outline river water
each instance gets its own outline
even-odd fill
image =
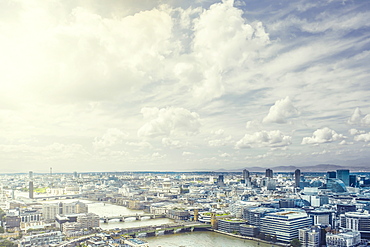
[[[238,247],[249,247],[256,246],[263,247],[272,246],[265,244],[253,241],[241,239],[213,232],[209,231],[202,231],[200,232],[189,232],[173,234],[168,234],[159,236],[144,238],[148,242],[150,247],[180,247],[184,246],[189,247],[223,247],[227,246]],[[85,200],[80,200],[88,205],[89,211],[102,217],[107,216],[134,215],[145,213],[141,210],[132,210],[122,206],[114,205],[100,202],[96,202]],[[135,218],[127,218],[124,223],[114,219],[106,223],[101,222],[99,226],[103,229],[125,228],[143,226],[158,225],[172,223],[173,220],[165,218],[136,220]],[[58,200],[54,201],[44,201],[41,203],[49,203],[62,201],[63,202],[71,202],[77,200]]]
[[[195,232],[190,232],[174,234],[163,235],[154,237],[142,238],[148,241],[150,247],[178,247],[182,246],[191,247],[255,247],[268,247],[273,246],[254,241],[246,240],[241,239],[209,231],[200,231]]]

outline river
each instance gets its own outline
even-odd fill
[[[129,215],[144,214],[145,212],[141,210],[134,210],[121,206],[109,204],[110,203],[97,202],[86,200],[78,200],[80,201],[88,205],[88,211],[96,214],[100,216],[100,217],[111,216]],[[125,222],[120,222],[119,219],[113,219],[106,223],[100,222],[100,228],[104,229],[127,228],[145,226],[166,224],[174,222],[173,220],[166,218],[151,219],[143,217],[143,220],[136,220],[135,218],[131,218],[125,219]],[[72,202],[77,201],[76,199],[69,199],[65,200],[59,200],[43,201],[40,203],[48,203],[63,202],[68,203]]]
[[[235,247],[271,247],[272,245],[261,243],[255,241],[245,240],[213,232],[209,231],[198,231],[196,232],[190,232],[174,234],[163,235],[154,237],[142,238],[148,241],[150,247],[178,247],[182,246],[191,247],[224,247],[228,246]]]
[[[241,239],[213,232],[209,231],[202,231],[200,232],[189,232],[173,234],[169,234],[153,237],[143,238],[149,243],[150,247],[178,247],[182,246],[191,247],[206,247],[210,246],[215,247],[221,247],[228,246],[239,247],[258,246],[263,247],[272,246],[266,244],[248,240]],[[80,200],[88,205],[89,211],[103,217],[106,216],[132,215],[145,213],[141,210],[132,210],[125,207],[101,202],[97,202],[85,200]],[[159,225],[175,222],[173,220],[165,218],[136,220],[133,218],[128,218],[123,222],[119,222],[119,220],[112,220],[107,223],[101,222],[100,227],[104,229],[125,228],[142,226]],[[49,203],[62,201],[63,202],[71,202],[76,200],[68,199],[70,200],[64,200],[44,201],[41,203]]]

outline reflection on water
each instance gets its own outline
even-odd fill
[[[217,233],[208,231],[203,231],[199,232],[190,232],[174,234],[163,235],[154,237],[148,237],[144,239],[148,242],[150,247],[156,247],[160,246],[165,247],[177,247],[181,246],[192,247],[210,247],[208,246],[217,247],[224,247],[228,246],[237,247],[271,247],[272,245],[261,243],[254,241],[246,240],[233,237]]]
[[[103,229],[125,228],[138,227],[143,226],[158,225],[172,223],[173,221],[169,219],[165,218],[157,218],[159,219],[143,220],[133,220],[135,219],[125,221],[125,222],[110,221],[109,223],[100,223],[100,227]]]
[[[115,205],[99,202],[83,201],[83,202],[88,204],[89,212],[91,212],[97,214],[102,217],[107,216],[112,216],[129,215],[144,214],[144,211],[140,210],[132,210],[122,206]]]

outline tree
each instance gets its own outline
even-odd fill
[[[0,242],[0,247],[14,247],[18,246],[18,245],[8,240],[4,240]]]
[[[275,243],[276,241],[277,243],[277,238],[276,233],[274,236],[273,234],[271,241]]]
[[[294,238],[290,243],[291,246],[294,247],[301,247],[302,245],[300,241],[296,238]]]
[[[257,238],[262,239],[260,240],[265,240],[265,234],[262,232],[260,232],[257,236]]]
[[[271,241],[272,239],[271,235],[269,234],[267,234],[265,239],[268,241]]]

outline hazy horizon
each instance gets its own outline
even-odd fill
[[[192,1],[151,0],[73,1],[9,0],[0,2],[0,129],[0,156],[2,173],[15,172],[48,172],[52,166],[54,173],[72,171],[104,171],[233,169],[258,166],[263,167],[286,165],[303,166],[321,164],[352,166],[369,164],[370,154],[370,69],[370,1],[271,1],[233,0],[216,1],[202,0]]]

